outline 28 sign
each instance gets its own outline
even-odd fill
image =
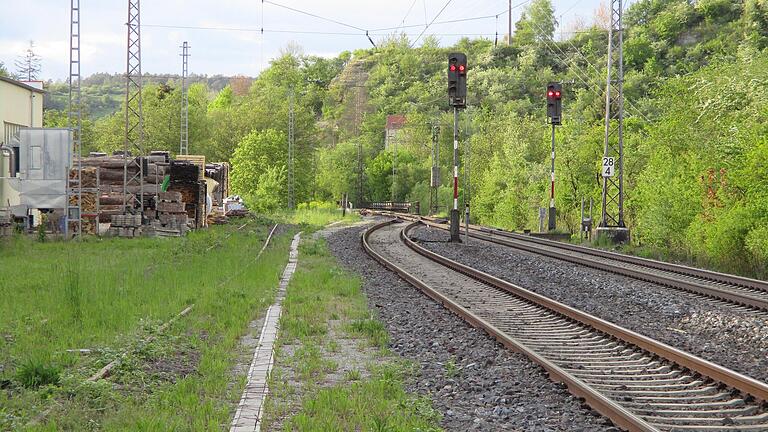
[[[615,161],[613,157],[602,157],[602,177],[613,177],[615,172]]]

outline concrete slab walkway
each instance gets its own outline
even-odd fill
[[[274,360],[274,344],[277,338],[279,321],[281,313],[281,304],[285,297],[286,289],[298,264],[298,248],[301,233],[297,233],[293,238],[290,248],[289,261],[283,272],[274,304],[268,308],[258,343],[248,373],[248,380],[230,428],[230,432],[259,432],[261,427],[261,419],[263,414],[264,402],[269,391],[268,381]]]

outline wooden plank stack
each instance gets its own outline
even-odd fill
[[[123,203],[135,203],[137,195],[143,197],[144,213],[148,219],[157,221],[152,227],[171,232],[178,230],[182,235],[189,227],[200,228],[207,225],[206,218],[207,208],[206,203],[205,160],[203,156],[182,156],[191,160],[171,160],[169,152],[153,152],[148,156],[136,158],[128,167],[128,174],[129,179],[136,175],[139,169],[135,162],[140,163],[143,168],[144,180],[141,184],[137,178],[130,180],[124,191],[125,157],[120,151],[108,156],[102,153],[94,153],[79,160],[83,168],[81,175],[83,192],[83,214],[97,214],[99,222],[111,222],[114,228],[108,234],[126,237],[138,235],[141,222],[136,223],[131,214],[127,214]],[[160,188],[166,176],[170,176],[169,192],[163,193]],[[224,179],[228,176],[228,166],[225,168],[217,167],[218,176]],[[77,168],[70,171],[70,178],[77,179]]]
[[[188,216],[185,208],[185,204],[182,198],[182,193],[175,191],[161,192],[158,195],[157,212],[157,216],[161,226],[171,230],[177,230],[181,234],[187,233],[188,225]]]
[[[199,228],[205,226],[205,215],[206,211],[205,202],[206,190],[205,181],[199,179],[199,167],[191,162],[183,161],[172,161],[170,165],[170,173],[171,179],[169,191],[180,193],[185,206],[185,210],[189,219],[193,220],[193,228]]]

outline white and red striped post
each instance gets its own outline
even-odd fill
[[[454,137],[453,141],[454,145],[453,152],[453,163],[454,167],[453,172],[453,207],[451,211],[450,219],[451,225],[450,224],[451,242],[460,242],[460,226],[458,204],[458,174],[459,152],[458,129],[458,107],[454,106]]]
[[[549,208],[548,229],[553,231],[556,227],[556,220],[555,197],[555,123],[552,123],[551,158],[551,185],[550,204]]]

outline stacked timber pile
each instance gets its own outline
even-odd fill
[[[130,180],[126,188],[128,195],[124,197],[123,183],[125,158],[121,154],[110,156],[91,156],[82,158],[81,163],[83,167],[82,180],[84,189],[98,189],[99,203],[98,213],[100,222],[111,222],[112,216],[122,214],[124,198],[126,203],[132,203],[137,194],[143,196],[145,205],[149,204],[159,190],[167,171],[165,162],[166,158],[162,156],[152,156],[130,161],[127,173]],[[144,183],[139,185],[139,179],[135,178],[138,173],[138,165],[132,162],[138,162],[143,164],[144,172]],[[74,169],[70,174],[71,178],[76,178],[78,170]]]
[[[161,226],[169,230],[176,230],[180,235],[186,233],[188,226],[188,216],[185,208],[185,204],[182,200],[182,194],[179,192],[172,191],[168,192],[161,192],[158,194],[157,215]]]
[[[142,215],[129,215],[116,215],[112,217],[112,222],[108,234],[114,236],[125,237],[130,238],[141,235]]]
[[[209,213],[207,217],[207,221],[208,225],[222,225],[228,223],[228,217],[220,210],[214,207],[211,213]]]
[[[98,234],[98,222],[96,219],[99,213],[98,192],[97,186],[98,184],[99,168],[95,167],[84,167],[81,171],[81,176],[80,180],[82,185],[80,190],[81,198],[81,217],[82,221],[81,229],[84,234]],[[74,193],[77,193],[78,177],[77,169],[70,169],[70,185],[73,189]],[[69,205],[73,207],[77,206],[78,197],[74,194],[69,198]]]
[[[206,207],[205,203],[206,191],[206,184],[204,180],[199,180],[200,174],[200,168],[196,165],[190,162],[184,161],[172,161],[170,164],[170,182],[169,191],[180,193],[185,206],[185,210],[189,219],[193,221],[193,228],[200,228],[205,226]]]

